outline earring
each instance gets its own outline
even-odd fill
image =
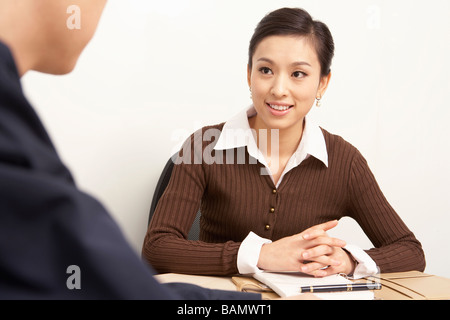
[[[316,105],[317,107],[321,107],[321,98],[319,97],[320,98],[316,98]]]
[[[250,94],[250,99],[253,99],[252,95],[252,91],[251,87],[249,88]]]

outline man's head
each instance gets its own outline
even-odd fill
[[[94,34],[102,12],[106,3],[106,0],[9,0],[0,0],[0,41],[4,42],[11,48],[21,75],[30,70],[53,74],[65,74],[73,70],[80,55]]]

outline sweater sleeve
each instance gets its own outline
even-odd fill
[[[357,149],[352,162],[349,183],[350,205],[350,214],[360,225],[375,247],[366,251],[379,267],[381,272],[397,272],[414,270],[423,271],[425,268],[425,259],[421,244],[415,237],[388,202],[381,191],[377,182],[366,161]]]
[[[183,146],[183,152],[190,149],[192,154],[186,157],[186,153],[176,162],[168,185],[157,206],[143,244],[142,255],[159,273],[168,272],[210,275],[228,275],[237,273],[237,255],[241,242],[228,241],[224,243],[208,243],[201,241],[187,240],[187,236],[198,211],[200,207],[201,200],[207,187],[204,168],[194,153],[198,149],[194,147],[201,137],[196,137],[195,133]]]

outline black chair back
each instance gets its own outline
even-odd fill
[[[148,226],[150,223],[152,218],[158,202],[160,198],[164,192],[168,184],[173,170],[174,164],[174,155],[167,162],[162,172],[155,189],[152,201],[150,208],[148,222]],[[200,224],[200,218],[201,214],[199,208],[195,219],[188,235],[188,240],[199,240]]]

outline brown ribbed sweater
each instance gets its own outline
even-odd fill
[[[411,270],[423,271],[425,267],[425,257],[420,243],[385,199],[365,160],[356,148],[341,138],[322,129],[326,141],[329,167],[311,156],[285,175],[277,190],[270,176],[260,174],[263,165],[250,160],[246,151],[245,164],[237,164],[235,149],[234,164],[210,164],[194,162],[195,143],[200,143],[202,149],[216,157],[215,152],[222,152],[225,160],[225,151],[212,151],[212,141],[203,141],[200,134],[192,135],[184,145],[191,148],[191,164],[182,163],[175,165],[170,181],[158,204],[144,241],[142,255],[157,271],[209,275],[229,275],[238,273],[237,264],[237,254],[242,240],[252,231],[262,237],[275,240],[296,234],[314,225],[348,216],[357,221],[373,244],[375,248],[366,251],[377,264],[383,272],[395,272]],[[201,208],[200,241],[190,241],[186,239],[199,207]],[[202,133],[211,128],[221,130],[224,124],[203,128]]]

